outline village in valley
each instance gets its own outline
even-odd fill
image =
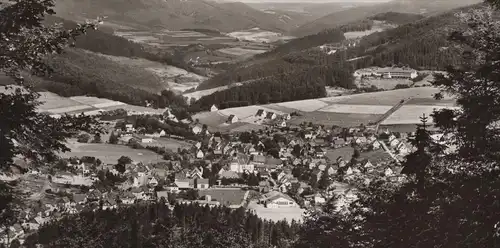
[[[220,132],[195,119],[188,118],[180,120],[167,108],[163,114],[143,114],[118,110],[103,112],[100,118],[107,131],[103,134],[80,134],[68,141],[71,152],[63,154],[56,164],[27,171],[25,162],[17,159],[15,168],[19,173],[1,174],[2,180],[18,180],[21,188],[31,195],[27,200],[22,222],[13,225],[2,239],[21,239],[46,222],[85,210],[110,209],[136,203],[158,201],[173,207],[176,203],[195,204],[247,209],[264,219],[274,220],[301,221],[307,209],[316,209],[325,204],[333,204],[339,209],[345,208],[349,202],[356,198],[356,185],[369,183],[372,178],[385,178],[397,183],[404,180],[400,173],[402,159],[414,149],[407,140],[415,132],[396,132],[383,129],[376,125],[363,125],[348,127],[330,126],[305,122],[295,126],[292,121],[299,113],[276,114],[263,108],[257,110],[252,117],[253,122],[260,125],[261,129],[236,132]],[[231,125],[239,122],[237,115],[229,115],[224,125]],[[216,113],[221,110],[212,105],[211,112]],[[442,135],[436,134],[432,136],[438,141]]]

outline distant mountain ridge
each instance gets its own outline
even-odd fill
[[[55,9],[58,15],[66,19],[74,20],[78,20],[86,18],[94,18],[98,16],[107,16],[107,21],[125,28],[132,28],[151,29],[156,28],[174,30],[199,28],[212,29],[224,32],[229,32],[256,27],[272,31],[284,32],[301,24],[285,19],[280,15],[265,13],[242,3],[219,3],[200,0],[56,0],[56,5]]]
[[[363,6],[352,8],[342,11],[337,12],[324,16],[295,29],[291,31],[292,35],[299,37],[317,33],[325,29],[332,28],[382,13],[387,12],[394,12],[409,13],[431,15],[448,11],[457,8],[482,2],[481,0],[394,0],[390,2],[377,4],[372,6]]]

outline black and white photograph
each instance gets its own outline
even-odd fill
[[[500,0],[0,0],[0,248],[500,248]]]

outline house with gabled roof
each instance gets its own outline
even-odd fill
[[[277,117],[276,113],[272,112],[268,112],[266,115],[266,119],[273,120],[277,118]]]
[[[229,124],[233,124],[239,121],[238,117],[234,115],[230,115],[227,120],[228,125]]]
[[[270,208],[297,207],[297,203],[289,196],[280,192],[274,191],[268,193],[263,195],[260,201],[261,202],[263,203],[265,207]]]
[[[215,104],[211,106],[210,111],[213,112],[218,111],[219,110],[217,106]]]
[[[259,109],[256,114],[255,116],[261,118],[265,118],[267,115],[267,111],[263,109]]]

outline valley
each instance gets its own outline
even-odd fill
[[[480,0],[403,0],[312,2],[284,2],[212,0],[27,0],[10,1],[0,0],[0,66],[0,247],[22,248],[43,247],[150,247],[229,248],[424,247],[496,247],[500,231],[497,194],[500,190],[499,148],[500,90],[497,64],[500,53],[500,0],[490,6]],[[89,22],[99,16],[100,23]]]

